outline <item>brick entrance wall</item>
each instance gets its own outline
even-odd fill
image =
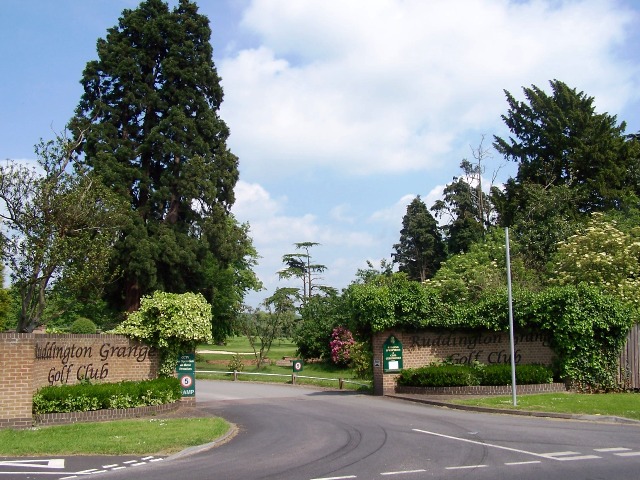
[[[24,428],[32,425],[32,394],[43,386],[52,385],[75,384],[86,377],[93,383],[111,383],[127,380],[144,380],[157,378],[159,359],[156,351],[143,344],[118,335],[55,335],[0,333],[0,367],[2,371],[0,377],[0,428]]]
[[[415,368],[448,359],[456,363],[470,364],[476,361],[486,364],[500,363],[511,364],[509,332],[428,330],[407,333],[394,330],[389,330],[374,335],[372,343],[374,363],[374,394],[379,395],[394,393],[398,373],[384,373],[383,344],[393,334],[403,345],[403,368]],[[515,349],[515,359],[517,364],[537,364],[551,365],[554,355],[547,336],[534,333],[514,335]]]
[[[32,423],[33,366],[34,360],[32,339],[34,335],[28,334],[0,334],[0,376],[0,428],[10,427],[15,428],[23,428],[30,427]]]

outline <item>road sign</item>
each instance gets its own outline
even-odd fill
[[[195,397],[195,354],[191,353],[189,354],[184,354],[180,356],[176,367],[176,371],[181,385],[182,397]]]
[[[298,359],[299,360],[293,360],[292,362],[293,372],[299,372],[303,370],[303,361]]]

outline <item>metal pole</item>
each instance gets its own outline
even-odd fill
[[[510,258],[509,233],[508,227],[505,228],[506,246],[507,279],[508,289],[509,326],[510,340],[511,365],[512,375],[512,395],[513,405],[517,407],[516,380],[516,368],[515,359],[514,336],[513,318],[512,297],[511,272]]]

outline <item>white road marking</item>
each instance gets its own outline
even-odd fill
[[[346,479],[357,478],[357,476],[353,475],[348,475],[350,476],[329,477],[318,478],[312,479],[310,480],[339,480]]]
[[[616,456],[623,457],[631,457],[640,456],[640,452],[636,452],[627,452],[617,453],[613,454]]]
[[[567,451],[561,452],[551,452],[542,454],[542,456],[560,461],[571,461],[593,459],[598,459],[603,457],[595,455],[583,455],[579,452]]]
[[[488,466],[486,465],[483,464],[479,465],[460,466],[446,467],[445,468],[446,470],[450,470],[467,469],[484,468]]]
[[[35,460],[22,460],[0,461],[0,466],[30,467],[31,468],[46,468],[57,469],[64,468],[65,464],[65,459],[37,459]]]
[[[450,436],[434,432],[427,431],[418,429],[413,429],[414,431],[440,437],[474,444],[484,446],[491,447],[514,452],[521,453],[538,457],[551,458],[544,455],[533,452],[502,446],[479,441]]]
[[[385,476],[396,475],[405,474],[426,472],[426,470],[422,469],[417,469],[415,470],[396,471],[392,472],[382,472],[381,475]]]
[[[614,447],[612,448],[602,448],[594,449],[594,451],[606,453],[604,452],[620,452],[629,451],[632,449],[621,447]]]
[[[59,475],[65,473],[63,472],[46,472],[40,471],[36,472],[22,471],[0,471],[0,475],[32,475],[36,476],[45,475]],[[71,478],[69,477],[64,477],[67,478]]]
[[[533,460],[535,461],[527,461],[515,462],[511,462],[505,463],[505,465],[510,466],[524,465],[531,464],[539,464],[542,462],[538,460]]]
[[[466,439],[459,437],[455,437],[434,432],[417,429],[413,429],[414,431],[440,437],[488,447],[496,448],[528,455],[561,461],[585,460],[590,459],[596,459],[603,458],[595,455],[581,455],[580,452],[553,452],[540,454],[538,453],[517,449],[489,443]]]

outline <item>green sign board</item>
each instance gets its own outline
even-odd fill
[[[176,371],[181,385],[182,397],[195,397],[195,356],[194,352],[189,354],[184,354],[180,356],[177,364]]]
[[[390,335],[383,345],[383,371],[386,373],[402,371],[403,367],[403,349],[402,344],[394,335]]]
[[[303,361],[298,359],[294,360],[292,360],[292,364],[293,372],[299,372],[303,370]]]

